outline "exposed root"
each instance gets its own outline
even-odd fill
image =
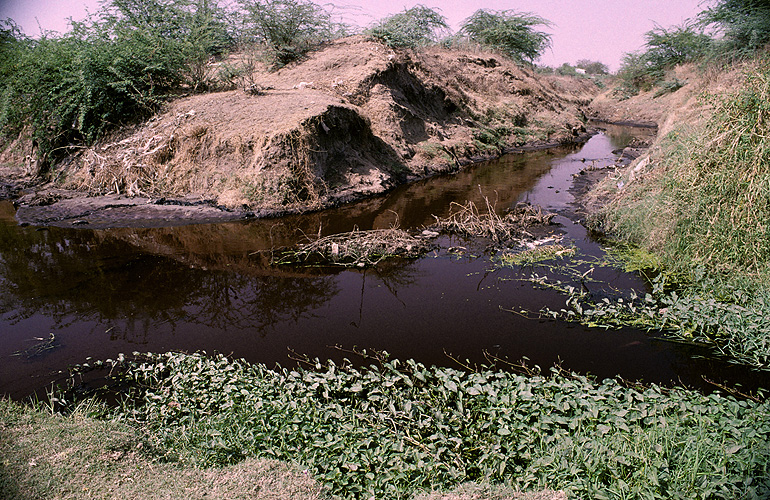
[[[542,211],[542,207],[525,203],[519,203],[510,211],[503,216],[497,214],[489,200],[485,196],[486,212],[481,212],[471,200],[464,205],[453,203],[450,215],[445,218],[434,217],[437,221],[432,227],[437,230],[445,232],[455,233],[470,237],[480,237],[492,239],[495,243],[503,243],[526,236],[531,236],[525,228],[535,225],[548,225],[555,214]]]
[[[285,250],[278,253],[274,256],[272,263],[280,265],[291,264],[305,264],[332,265],[348,267],[365,267],[375,265],[387,258],[416,258],[428,252],[433,246],[424,239],[413,236],[403,230],[392,228],[390,229],[362,231],[355,230],[349,233],[326,236],[305,244],[300,244],[296,250]]]

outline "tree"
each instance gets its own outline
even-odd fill
[[[313,45],[330,40],[339,35],[342,27],[334,24],[329,13],[322,7],[308,0],[239,0],[245,14],[245,22],[248,31],[255,40],[265,44],[274,67],[281,67],[300,58],[311,49]]]
[[[593,61],[586,59],[578,60],[575,66],[578,68],[585,70],[586,74],[597,75],[605,75],[609,73],[609,69],[607,65],[598,61]]]
[[[520,63],[531,63],[543,53],[551,45],[551,38],[549,34],[533,29],[537,26],[550,27],[551,23],[543,18],[529,13],[521,13],[509,10],[499,11],[480,9],[464,21],[460,31],[478,43],[498,51]]]
[[[667,29],[657,26],[645,34],[646,44],[645,57],[653,71],[661,72],[677,65],[698,60],[705,56],[711,48],[712,41],[711,37],[699,31],[696,25],[687,22],[683,24]]]
[[[727,53],[731,52],[738,55],[750,54],[764,46],[770,42],[770,2],[766,0],[719,0],[715,6],[706,10],[699,15],[699,20],[704,26],[716,28],[723,37],[721,51]]]
[[[445,18],[436,10],[421,5],[417,5],[400,13],[387,17],[368,30],[369,35],[391,47],[415,48],[437,42],[438,33],[449,29]]]

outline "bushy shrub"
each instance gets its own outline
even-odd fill
[[[26,39],[13,25],[2,30],[3,47],[0,51],[0,73],[3,77],[0,87],[0,121],[3,125],[2,132],[7,138],[28,127],[43,171],[72,148],[92,143],[113,127],[142,118],[155,111],[167,96],[184,88],[195,90],[205,82],[203,68],[211,55],[223,50],[228,44],[227,31],[218,19],[216,3],[209,0],[159,2],[152,0],[115,0],[85,22],[73,23],[69,32],[63,35],[44,34],[39,40]]]
[[[654,72],[656,77],[662,77],[664,71],[679,64],[696,61],[706,56],[711,48],[712,38],[698,30],[696,26],[690,23],[685,24],[667,29],[657,26],[645,34],[646,44],[646,51],[644,56],[648,63],[650,70]]]
[[[537,26],[550,26],[550,22],[543,18],[529,13],[519,13],[511,10],[499,11],[480,9],[464,21],[460,31],[476,42],[500,52],[520,63],[526,62],[531,63],[543,53],[551,45],[551,37],[546,33],[535,30]]]
[[[704,25],[716,28],[722,36],[718,49],[721,53],[733,56],[745,56],[750,54],[770,43],[770,3],[765,0],[719,0],[716,5],[701,13],[698,18]]]
[[[380,41],[391,47],[414,48],[431,44],[436,42],[440,33],[448,29],[445,18],[436,10],[421,5],[417,5],[400,13],[387,17],[368,30],[368,34],[375,39]]]
[[[244,13],[244,27],[247,35],[254,41],[265,45],[267,49],[268,59],[275,69],[299,59],[315,45],[338,37],[344,34],[344,27],[333,22],[328,11],[322,7],[308,0],[239,0]]]
[[[685,24],[667,29],[657,26],[645,34],[645,50],[641,52],[628,53],[624,57],[618,73],[621,83],[621,91],[629,95],[637,94],[640,90],[649,90],[655,85],[664,79],[666,72],[679,64],[701,60],[709,54],[713,45],[713,39],[699,30],[698,26],[690,23]]]

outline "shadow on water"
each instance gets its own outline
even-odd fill
[[[545,368],[560,361],[565,368],[602,377],[620,375],[628,379],[706,387],[702,374],[718,382],[739,383],[746,387],[768,386],[768,376],[710,358],[706,350],[654,339],[637,330],[605,331],[544,319],[529,319],[508,310],[537,311],[544,307],[563,308],[564,297],[523,281],[534,269],[496,269],[485,252],[448,253],[446,248],[469,244],[453,237],[441,238],[441,249],[417,261],[392,261],[368,270],[338,270],[269,266],[270,249],[295,243],[306,235],[386,227],[419,228],[446,214],[452,202],[482,204],[486,194],[501,212],[521,201],[530,201],[567,214],[572,200],[568,190],[572,174],[587,164],[615,161],[611,151],[631,139],[617,134],[598,135],[581,148],[567,148],[508,156],[447,177],[434,178],[405,186],[385,196],[338,209],[283,219],[167,228],[102,230],[18,227],[10,202],[0,202],[0,392],[19,399],[52,383],[71,365],[85,360],[113,358],[119,353],[174,350],[220,352],[271,365],[291,365],[290,351],[314,357],[340,359],[344,354],[330,346],[384,350],[399,358],[413,358],[426,364],[455,365],[450,357],[485,364],[485,353],[515,362],[524,357]],[[603,252],[582,226],[561,215],[552,229],[569,237],[584,255],[597,256]],[[597,271],[610,287],[642,289],[646,285],[634,276],[607,268]]]

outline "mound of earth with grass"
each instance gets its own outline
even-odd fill
[[[138,218],[144,220],[158,209],[157,198],[195,200],[229,212],[227,218],[249,215],[266,216],[323,208],[383,192],[400,183],[438,173],[455,171],[466,164],[518,148],[563,143],[584,139],[583,109],[599,91],[588,79],[537,75],[494,53],[462,52],[434,47],[419,52],[394,50],[358,35],[328,44],[301,61],[275,72],[260,70],[244,76],[245,88],[178,98],[148,122],[119,130],[95,146],[80,152],[53,169],[54,187],[84,194],[140,197],[134,212],[147,212]],[[90,218],[106,216],[99,207],[88,213],[79,208],[68,211],[68,195],[49,203],[45,193],[35,192],[20,198],[19,219],[34,223],[90,223]],[[50,208],[26,211],[27,205]],[[45,214],[50,210],[59,210],[54,216]]]

